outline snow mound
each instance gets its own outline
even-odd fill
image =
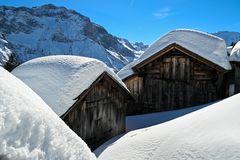
[[[26,62],[14,69],[12,73],[24,82],[38,94],[56,113],[60,116],[64,114],[75,102],[75,98],[79,96],[82,92],[89,88],[94,81],[104,72],[106,72],[111,76],[121,85],[127,90],[126,86],[116,74],[112,71],[102,62],[95,59],[76,56],[59,55],[57,56],[51,56],[43,57],[31,60]]]
[[[77,159],[86,160],[93,160],[95,157],[85,143],[73,132],[65,124],[47,105],[41,98],[22,82],[2,68],[0,67],[0,133],[0,158],[23,160],[29,159],[33,160],[40,159],[52,160],[57,159],[61,160],[69,159],[73,160]]]
[[[229,59],[231,61],[235,61],[240,62],[240,40],[233,48],[231,51],[231,53]]]
[[[139,115],[127,116],[126,119],[126,131],[130,131],[134,130],[148,127],[156,125],[172,120],[190,113],[208,106],[209,105],[213,104],[211,103],[212,104],[207,103],[209,104],[205,104],[197,106],[187,108],[179,109],[171,111],[167,111],[161,112],[151,113]]]
[[[224,159],[233,160],[240,159],[240,126],[239,128],[240,120],[239,114],[240,110],[240,94],[234,96],[184,116],[165,123],[164,123],[151,127],[133,131],[128,133],[116,141],[100,154],[98,158],[100,160],[108,159],[109,160],[136,160],[134,159],[143,160],[147,159],[152,160],[159,159],[157,160],[197,159],[201,160],[218,159]]]
[[[133,67],[140,63],[149,58],[166,47],[174,43],[175,43],[210,61],[219,66],[227,70],[231,70],[231,66],[228,60],[227,52],[227,48],[224,40],[218,37],[202,32],[194,30],[184,29],[178,29],[170,32],[165,35],[158,40],[154,43],[135,61],[134,61],[120,70],[118,74],[122,79],[126,78],[132,74],[133,74],[132,67]]]

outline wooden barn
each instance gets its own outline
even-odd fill
[[[53,111],[57,113],[69,127],[87,143],[92,150],[96,149],[101,144],[112,137],[121,133],[125,132],[125,118],[127,103],[133,98],[121,79],[114,73],[103,63],[94,59],[74,56],[49,56],[31,60],[17,67],[12,73],[19,78],[29,86],[51,107]]]
[[[224,98],[228,96],[231,82],[228,83],[230,73],[232,72],[232,67],[228,59],[228,55],[225,42],[220,38],[201,32],[193,30],[181,29],[183,30],[175,30],[168,33],[150,46],[139,58],[123,68],[118,74],[122,79],[137,100],[134,102],[130,103],[127,109],[127,114],[138,114],[152,112],[171,110],[213,102]],[[236,73],[232,73],[232,76],[235,77]],[[234,77],[232,81],[236,82]],[[240,76],[237,76],[239,81]]]

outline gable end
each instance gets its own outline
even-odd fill
[[[135,71],[137,71],[144,66],[158,58],[162,56],[170,51],[174,49],[176,49],[193,58],[215,69],[223,73],[227,72],[227,70],[226,70],[220,66],[206,59],[191,51],[175,43],[172,43],[163,49],[153,55],[145,60],[138,64],[132,68]]]

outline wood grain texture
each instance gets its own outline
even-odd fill
[[[81,97],[74,105],[70,111],[65,115],[63,119],[68,126],[87,143],[89,147],[93,150],[103,143],[107,140],[121,133],[125,132],[125,119],[127,103],[131,99],[128,95],[124,93],[118,84],[109,77],[105,75],[101,77],[93,87],[84,95],[86,97]]]
[[[156,56],[157,58],[152,61],[148,61],[145,65],[138,68],[136,76],[129,79],[125,80],[126,85],[136,98],[137,102],[129,105],[127,110],[128,114],[135,114],[170,110],[202,104],[212,102],[223,98],[225,94],[224,91],[225,80],[224,78],[225,72],[211,65],[208,65],[188,54],[185,53],[181,50],[175,48],[171,50],[166,49],[168,52],[163,54],[160,56]]]

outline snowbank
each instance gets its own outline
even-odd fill
[[[240,120],[239,114],[240,110],[240,94],[234,96],[209,106],[187,115],[168,122],[151,127],[130,132],[125,135],[116,141],[105,150],[102,153],[98,158],[100,160],[108,159],[109,160],[134,160],[136,159],[141,160],[150,159],[154,160],[156,159],[160,160],[187,159],[199,159],[203,160],[216,159],[224,159],[233,160],[240,159],[240,126],[239,128]]]
[[[108,73],[121,85],[128,91],[125,85],[117,75],[113,72],[103,63],[95,59],[82,57],[78,56],[62,56],[51,56],[43,57],[31,60],[21,65],[14,69],[12,73],[24,82],[29,86],[60,116],[64,114],[74,103],[77,100],[73,100],[77,97],[85,90],[89,88],[94,81],[104,72]]]
[[[93,160],[95,157],[85,143],[73,132],[68,128],[65,124],[46,104],[41,98],[22,82],[2,68],[0,66],[0,139],[0,157],[20,160],[33,159],[31,160],[41,159],[52,160],[56,159],[87,160]]]
[[[126,131],[130,131],[134,130],[148,127],[162,123],[166,122],[179,117],[190,113],[203,108],[204,107],[205,107],[211,104],[203,104],[205,105],[201,105],[187,108],[170,111],[169,111],[154,113],[140,115],[128,116],[126,118]]]
[[[240,62],[240,40],[233,48],[231,51],[231,53],[229,59],[231,61],[233,61]]]
[[[174,43],[175,43],[210,61],[223,68],[227,70],[231,70],[231,66],[228,60],[227,53],[227,48],[224,40],[218,37],[202,32],[194,30],[184,29],[178,29],[170,32],[165,35],[158,40],[154,43],[135,61],[134,61],[120,70],[118,74],[122,80],[123,79],[126,78],[133,74],[132,67],[135,66],[140,63],[149,58],[166,47]]]

